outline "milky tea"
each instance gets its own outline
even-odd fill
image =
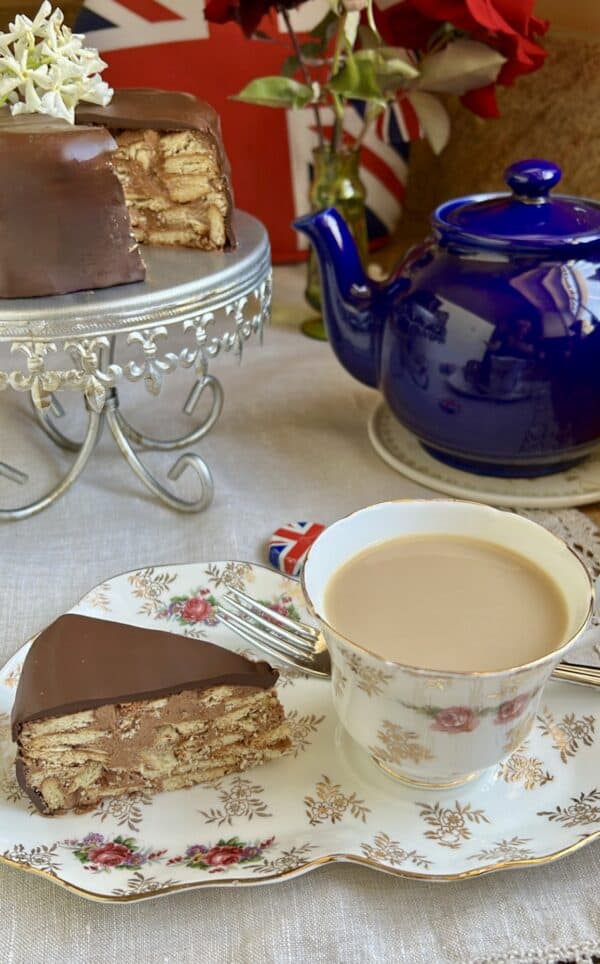
[[[324,617],[337,632],[384,659],[428,669],[480,672],[500,670],[528,663],[556,650],[567,637],[567,605],[559,586],[542,569],[519,554],[485,541],[453,535],[438,534],[401,537],[377,543],[354,555],[334,572],[325,588]]]

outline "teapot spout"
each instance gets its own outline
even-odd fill
[[[335,208],[330,208],[303,216],[294,222],[294,227],[308,237],[313,246],[320,271],[323,315],[331,346],[338,359],[348,372],[358,380],[371,387],[378,387],[380,345],[383,317],[380,308],[380,290],[368,278],[362,265],[356,244],[344,220]]]

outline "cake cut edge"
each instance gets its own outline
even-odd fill
[[[107,128],[116,139],[115,171],[123,187],[134,235],[139,243],[187,247],[210,251],[218,251],[237,246],[232,220],[234,204],[230,165],[224,146],[219,115],[211,105],[189,93],[148,88],[115,89],[111,102],[105,107],[82,103],[76,109],[76,123],[98,125]]]

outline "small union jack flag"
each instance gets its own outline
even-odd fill
[[[299,576],[302,570],[307,553],[313,543],[326,527],[320,523],[302,521],[288,524],[278,529],[269,540],[269,562],[276,568],[290,576]]]

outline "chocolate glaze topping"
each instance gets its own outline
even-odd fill
[[[14,118],[5,106],[0,112],[0,297],[11,298],[57,294],[142,280],[145,275],[144,265],[132,235],[122,188],[112,169],[111,156],[117,145],[108,131],[97,127],[75,127],[65,122],[38,115],[21,115]]]
[[[112,99],[106,107],[81,102],[76,109],[76,124],[98,125],[114,129],[139,129],[150,128],[156,130],[197,130],[210,132],[218,142],[221,138],[220,123],[217,112],[207,103],[188,93],[146,88],[116,89]]]
[[[100,125],[114,131],[137,129],[150,129],[160,131],[195,130],[205,133],[212,139],[217,151],[219,165],[224,177],[230,212],[233,207],[233,197],[231,183],[231,168],[224,148],[219,116],[212,106],[188,93],[147,88],[116,89],[110,104],[105,107],[82,103],[76,109],[76,124]],[[235,243],[230,215],[227,221],[227,234],[229,243],[232,247]]]
[[[11,718],[13,739],[17,740],[21,728],[25,722],[81,711],[103,705],[153,698],[193,689],[204,689],[219,685],[246,686],[267,689],[274,685],[279,673],[265,662],[254,662],[214,644],[174,634],[69,613],[59,618],[35,639],[26,657],[16,694]]]

